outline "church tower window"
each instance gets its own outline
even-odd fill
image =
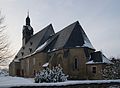
[[[24,52],[21,52],[22,57],[24,54]]]
[[[32,48],[29,48],[30,54],[32,52]]]
[[[22,49],[24,50],[25,48],[23,45]]]
[[[30,45],[34,44],[32,43],[34,42],[30,42]]]

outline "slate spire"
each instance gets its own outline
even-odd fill
[[[30,26],[30,21],[29,14],[29,10],[27,13],[26,24],[26,25]]]
[[[27,13],[26,21],[26,25],[23,26],[23,46],[27,43],[32,36],[34,31],[33,30],[33,29],[30,24],[29,11]]]

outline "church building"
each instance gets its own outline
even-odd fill
[[[77,21],[69,25],[58,32],[56,33],[55,33],[51,23],[46,27],[42,29],[38,32],[35,34],[33,33],[34,31],[30,24],[30,19],[29,14],[26,19],[26,24],[23,26],[23,30],[22,46],[17,54],[9,66],[9,72],[11,76],[29,77],[30,78],[34,77],[36,72],[40,71],[41,70],[45,68],[43,67],[48,67],[52,68],[59,65],[63,68],[63,72],[68,75],[69,75],[69,79],[102,79],[102,74],[101,76],[100,71],[108,64],[112,64],[112,62],[107,59],[105,55],[100,51],[96,51],[87,36],[79,22]]]

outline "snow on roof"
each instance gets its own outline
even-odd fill
[[[45,42],[35,50],[36,51],[23,57],[24,58],[29,57],[40,51],[44,49],[48,43],[49,40],[48,40]]]
[[[91,64],[96,63],[92,61],[94,60],[92,60],[85,63],[87,64]]]
[[[49,63],[44,63],[46,64],[42,65],[42,67],[48,67]]]
[[[74,46],[77,47],[81,47],[79,46]]]
[[[50,52],[50,49],[47,51]]]
[[[56,51],[58,49],[53,49],[50,51]]]
[[[87,47],[93,49],[95,49],[89,41],[84,40],[85,43],[84,43],[82,47]]]
[[[42,44],[42,45],[37,48],[35,52],[42,51],[40,50],[44,49],[48,42],[47,40],[46,42]]]
[[[87,62],[86,64],[101,64],[105,63],[110,64],[114,64],[112,62],[103,55],[102,56],[102,62],[95,62],[92,60]]]
[[[102,56],[103,63],[113,64],[110,60],[103,55]]]
[[[85,63],[88,64],[103,64],[103,62],[95,62],[92,60]]]
[[[18,59],[14,59],[14,62],[20,62],[20,60]]]

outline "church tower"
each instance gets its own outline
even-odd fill
[[[26,25],[23,26],[23,32],[22,45],[24,46],[29,40],[32,36],[33,34],[33,29],[30,24],[29,12],[28,12],[26,20]]]

